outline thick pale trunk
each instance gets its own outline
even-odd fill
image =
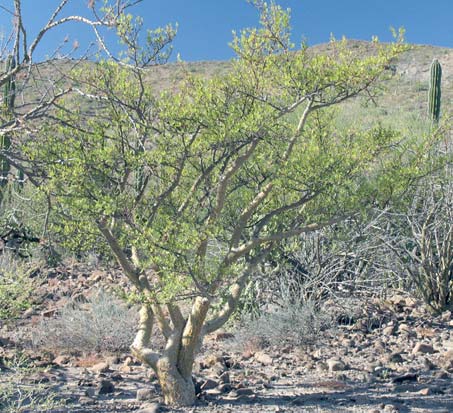
[[[177,366],[173,366],[168,363],[168,360],[159,360],[157,367],[155,370],[163,393],[165,404],[171,406],[190,406],[194,404],[196,399],[195,388],[191,374],[185,377],[178,370]]]

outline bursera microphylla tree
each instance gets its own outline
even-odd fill
[[[273,4],[258,3],[261,14],[260,29],[246,30],[234,38],[232,45],[238,56],[228,74],[207,80],[188,76],[173,93],[158,94],[145,79],[150,68],[133,68],[134,58],[146,52],[132,48],[127,68],[112,62],[99,63],[91,73],[79,73],[79,96],[91,101],[91,109],[96,108],[96,116],[87,116],[82,109],[61,110],[58,122],[43,130],[40,147],[27,148],[28,155],[46,169],[47,183],[44,187],[61,211],[69,232],[85,240],[100,234],[135,288],[142,303],[138,331],[131,348],[134,355],[156,372],[166,404],[189,405],[195,402],[195,391],[192,375],[194,360],[204,337],[222,327],[233,313],[245,284],[253,274],[255,268],[280,241],[337,222],[367,206],[393,196],[419,171],[422,158],[413,147],[412,156],[402,154],[401,136],[382,128],[364,131],[337,132],[332,125],[331,107],[369,90],[403,47],[400,43],[384,46],[375,41],[368,55],[359,56],[348,50],[346,42],[331,41],[331,54],[311,55],[305,46],[295,52],[290,42],[288,13]],[[159,353],[150,339],[155,325],[166,341],[165,348]],[[149,54],[156,50],[151,41]]]

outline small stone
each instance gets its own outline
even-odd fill
[[[444,342],[443,340],[442,347],[444,348],[448,351],[453,351],[453,340],[445,340]]]
[[[92,388],[87,388],[84,393],[85,393],[85,396],[90,397],[95,397],[96,393],[96,389]]]
[[[390,336],[394,335],[395,330],[395,326],[393,325],[392,325],[384,328],[383,331],[382,331],[385,336]]]
[[[401,334],[408,334],[412,333],[412,329],[408,324],[404,323],[401,323],[398,328],[398,332]]]
[[[432,370],[436,369],[436,367],[434,363],[431,360],[426,357],[425,357],[423,361],[423,362],[425,369],[429,371]]]
[[[444,312],[443,312],[440,317],[442,322],[449,322],[451,320],[452,316],[452,312],[448,310]]]
[[[99,395],[113,393],[115,390],[115,388],[112,382],[108,380],[101,380],[97,388],[97,394]]]
[[[214,340],[217,341],[223,341],[225,340],[234,338],[234,334],[223,331],[218,331],[220,332],[215,333]]]
[[[96,364],[91,367],[91,371],[98,374],[103,373],[110,371],[110,367],[108,363],[104,362],[101,362]]]
[[[160,406],[158,403],[148,403],[144,405],[143,405],[141,409],[136,412],[137,413],[158,413],[161,411]]]
[[[412,352],[413,354],[417,354],[421,353],[426,354],[430,354],[434,353],[434,349],[432,345],[426,343],[420,342],[418,342],[415,346]]]
[[[441,370],[435,374],[435,378],[438,379],[442,380],[446,380],[450,378],[450,374],[449,376],[448,372],[444,371]]]
[[[240,397],[239,396],[235,390],[232,390],[226,395],[222,397],[226,400],[236,400]]]
[[[252,389],[248,388],[240,388],[235,390],[238,396],[250,396],[254,394],[254,391]]]
[[[122,372],[128,374],[126,373],[131,373],[132,371],[132,367],[128,365],[123,365],[118,369]]]
[[[389,358],[389,362],[396,363],[403,363],[404,361],[404,360],[400,353],[396,352],[390,354]]]
[[[220,375],[219,379],[219,383],[223,384],[230,383],[230,376],[228,372],[224,372]]]
[[[95,403],[94,402],[91,397],[81,396],[78,400],[79,404],[83,405],[87,405]]]
[[[270,365],[273,363],[273,359],[267,354],[261,351],[254,354],[254,359],[263,365]]]
[[[155,394],[153,390],[149,388],[145,388],[141,389],[138,389],[136,395],[136,400],[139,401],[146,401],[151,399]]]
[[[212,379],[208,378],[202,383],[200,388],[203,392],[204,391],[216,388],[219,384],[218,382]]]
[[[388,405],[385,405],[383,411],[386,413],[398,413],[399,411],[399,409],[395,406],[390,404],[386,404]]]
[[[42,317],[46,318],[50,318],[54,316],[56,314],[57,310],[56,308],[54,308],[46,310],[41,313]]]
[[[324,362],[319,362],[318,364],[317,362],[316,369],[319,371],[327,371],[329,369],[328,365]]]
[[[392,383],[397,384],[403,383],[406,382],[416,382],[418,379],[418,374],[414,373],[409,373],[395,377],[392,379]]]
[[[232,389],[231,384],[229,383],[223,383],[225,384],[221,384],[218,386],[218,390],[219,390],[223,393],[227,393],[231,391]]]
[[[125,366],[129,366],[133,364],[133,360],[132,357],[129,356],[125,358],[124,364]]]
[[[111,380],[116,381],[122,381],[123,379],[123,378],[119,372],[114,372],[110,377]]]
[[[64,365],[69,363],[70,359],[68,356],[60,355],[61,356],[57,356],[53,361],[54,364],[59,365],[59,366]]]
[[[330,372],[341,371],[345,370],[346,368],[345,364],[342,362],[338,360],[334,359],[329,359],[331,360],[327,360],[327,365]]]
[[[206,394],[210,396],[218,396],[225,392],[218,388],[213,388],[205,391]]]
[[[424,388],[422,389],[417,393],[424,396],[428,396],[428,395],[432,394],[431,389],[429,388]]]

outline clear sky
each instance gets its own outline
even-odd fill
[[[453,0],[428,1],[424,0],[281,0],[276,2],[292,10],[293,41],[298,43],[303,36],[311,46],[328,41],[331,33],[338,38],[344,35],[348,38],[370,40],[373,35],[377,35],[383,42],[391,39],[389,28],[402,26],[406,28],[407,41],[411,43],[453,47]],[[178,52],[185,61],[211,60],[225,60],[234,56],[228,46],[231,36],[231,31],[257,25],[257,12],[244,0],[144,0],[141,4],[132,9],[134,13],[143,16],[146,27],[154,27],[168,23],[179,23],[178,37],[174,43],[175,57]],[[41,59],[50,53],[65,36],[69,36],[68,46],[76,39],[83,48],[94,39],[83,25],[73,23],[48,35],[38,51],[38,58]],[[60,0],[23,0],[23,11],[25,23],[33,34],[44,23]],[[88,0],[71,0],[66,14],[86,14]],[[7,33],[11,25],[11,16],[0,7],[0,32]],[[0,6],[11,8],[12,0],[0,0]]]

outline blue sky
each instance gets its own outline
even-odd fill
[[[327,42],[332,32],[336,37],[345,36],[349,38],[370,40],[372,35],[377,35],[383,42],[391,39],[389,28],[404,26],[406,30],[407,41],[411,43],[453,47],[453,0],[439,0],[435,2],[422,0],[281,0],[276,2],[292,10],[293,39],[297,44],[303,36],[310,45]],[[234,57],[227,44],[231,39],[231,31],[256,25],[257,21],[257,12],[244,0],[145,0],[133,9],[135,13],[141,15],[144,19],[146,27],[154,27],[168,23],[178,23],[179,27],[177,39],[174,44],[175,55],[179,52],[182,59],[188,61],[211,60],[223,60]],[[70,24],[46,37],[38,52],[37,58],[41,59],[48,55],[65,36],[70,36],[70,45],[76,39],[84,49],[94,38],[84,26],[79,24]],[[59,0],[23,0],[23,11],[25,23],[33,34],[44,23]],[[88,0],[71,0],[66,14],[86,14]],[[11,16],[0,8],[0,32],[7,32],[11,26]],[[12,0],[0,0],[0,6],[11,7]],[[106,33],[106,37],[114,38],[110,34]]]

